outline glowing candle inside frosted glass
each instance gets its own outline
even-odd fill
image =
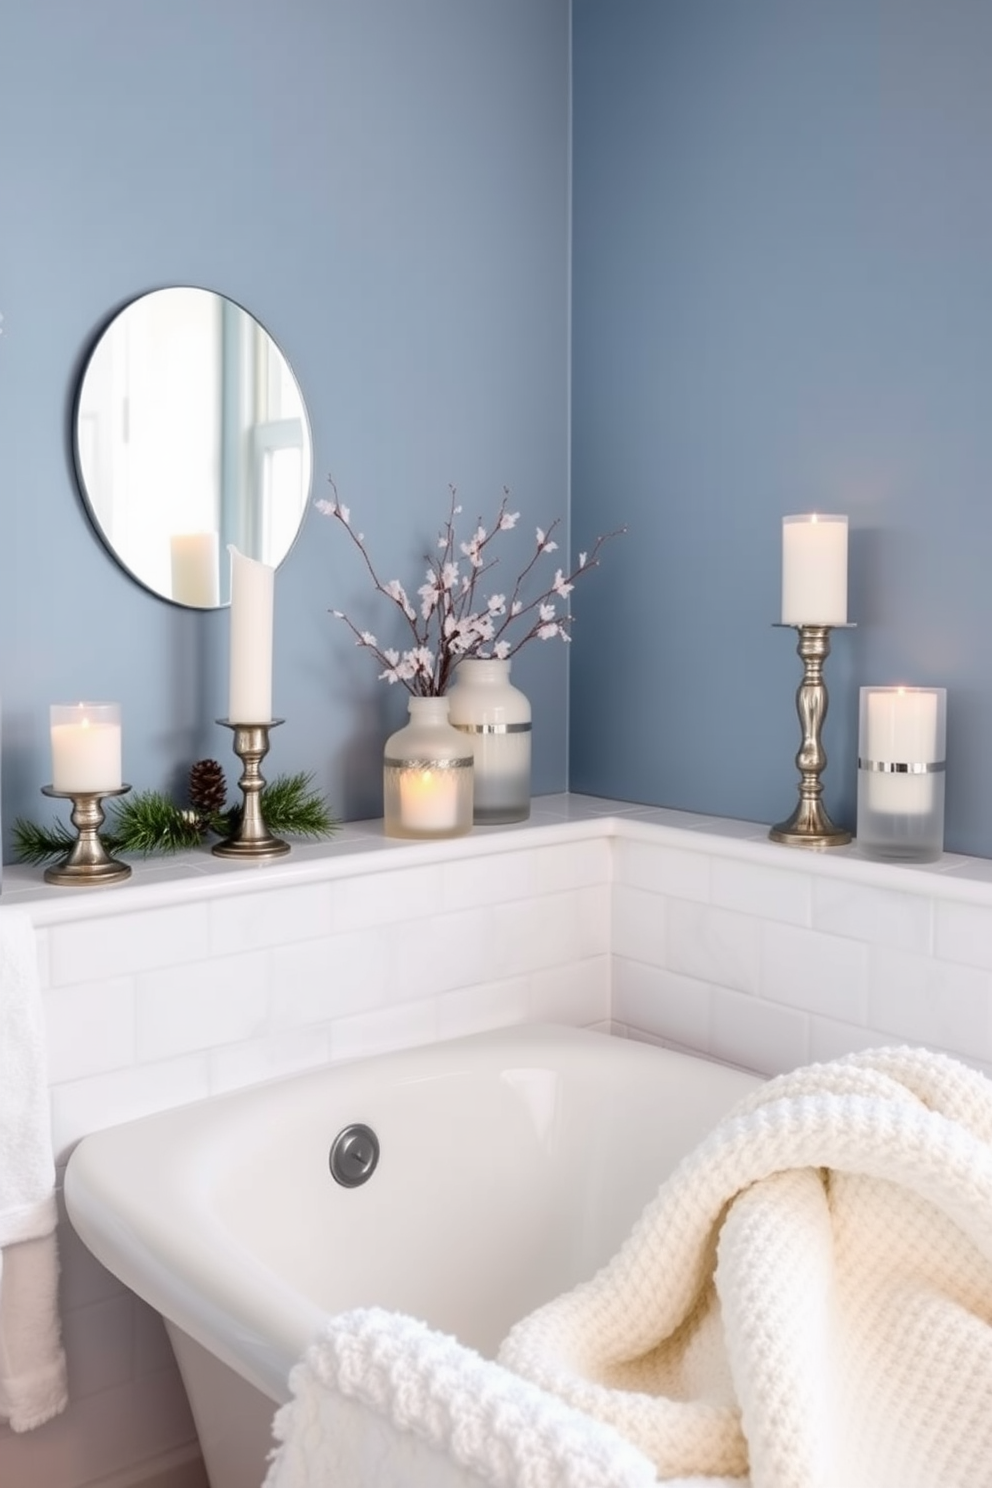
[[[938,757],[938,697],[935,690],[897,687],[866,690],[867,704],[863,756],[873,765],[916,765],[934,763]],[[879,769],[869,769],[866,781],[868,804],[872,810],[893,814],[919,815],[931,812],[934,801],[934,778],[933,774]]]
[[[848,547],[848,520],[846,516],[810,514],[783,517],[782,598],[782,623],[792,625],[842,625],[847,623]]]
[[[51,724],[52,782],[54,790],[71,793],[110,791],[119,789],[122,783],[122,757],[120,711],[118,704],[98,704],[81,703],[72,705],[52,705],[50,710]]]
[[[451,769],[405,768],[399,775],[400,818],[403,826],[415,831],[441,831],[453,829],[459,821],[459,772]]]

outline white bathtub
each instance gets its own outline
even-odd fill
[[[71,1222],[98,1259],[164,1316],[187,1389],[213,1488],[255,1488],[262,1480],[274,1405],[288,1398],[287,1374],[329,1313],[373,1303],[415,1315],[491,1357],[514,1321],[594,1272],[618,1248],[645,1203],[677,1162],[757,1080],[739,1071],[657,1047],[565,1027],[523,1026],[329,1067],[189,1105],[85,1137],[69,1159],[64,1189]],[[373,1128],[380,1145],[378,1164],[365,1184],[346,1189],[330,1175],[329,1152],[337,1133],[354,1122]]]

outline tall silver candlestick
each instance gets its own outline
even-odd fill
[[[215,855],[243,860],[265,859],[282,855],[291,851],[288,843],[271,835],[266,825],[261,806],[261,794],[265,784],[259,765],[269,750],[269,731],[285,720],[275,719],[265,724],[247,724],[219,718],[218,723],[233,730],[234,738],[234,751],[242,762],[243,772],[238,783],[243,793],[243,807],[237,832],[213,846],[212,851]]]
[[[790,817],[769,829],[770,840],[789,845],[815,847],[843,846],[852,840],[851,832],[833,824],[821,802],[822,788],[820,777],[828,760],[821,742],[821,731],[828,707],[828,695],[822,669],[830,650],[830,625],[802,625],[795,627],[799,634],[797,652],[804,664],[803,677],[796,694],[796,704],[803,738],[795,762],[801,776],[798,805]]]

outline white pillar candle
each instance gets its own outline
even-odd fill
[[[170,538],[172,598],[179,603],[196,608],[213,608],[219,606],[219,534],[215,531],[172,534]]]
[[[456,827],[459,819],[459,770],[449,768],[407,767],[399,774],[399,812],[402,825],[412,831],[446,831]]]
[[[877,769],[878,765],[918,765],[938,762],[943,751],[938,748],[938,694],[934,689],[896,688],[868,689],[862,755],[867,767],[866,784],[870,809],[881,813],[915,815],[930,813],[934,799],[934,774]]]
[[[228,722],[250,724],[268,723],[272,721],[272,678],[274,569],[242,554],[231,544],[230,664]]]
[[[119,705],[78,703],[73,705],[52,705],[50,710],[51,724],[52,784],[56,791],[75,793],[113,791],[122,786],[122,749]]]
[[[842,625],[847,623],[848,541],[848,520],[846,516],[811,514],[783,517],[782,592],[782,623],[790,625]]]

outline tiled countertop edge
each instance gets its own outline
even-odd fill
[[[563,794],[535,798],[528,821],[502,827],[478,827],[465,837],[429,842],[386,838],[379,820],[346,823],[333,838],[317,843],[295,841],[289,856],[256,864],[233,863],[213,855],[207,847],[180,854],[131,860],[134,876],[122,884],[91,889],[53,887],[44,883],[42,867],[4,865],[0,907],[23,907],[39,927],[184,903],[201,898],[205,889],[219,897],[308,882],[391,871],[418,863],[449,862],[597,837],[648,842],[681,850],[706,852],[769,869],[785,869],[872,887],[976,904],[992,905],[992,860],[946,853],[932,863],[881,862],[864,856],[856,844],[820,850],[788,847],[770,842],[766,825],[600,798]]]

